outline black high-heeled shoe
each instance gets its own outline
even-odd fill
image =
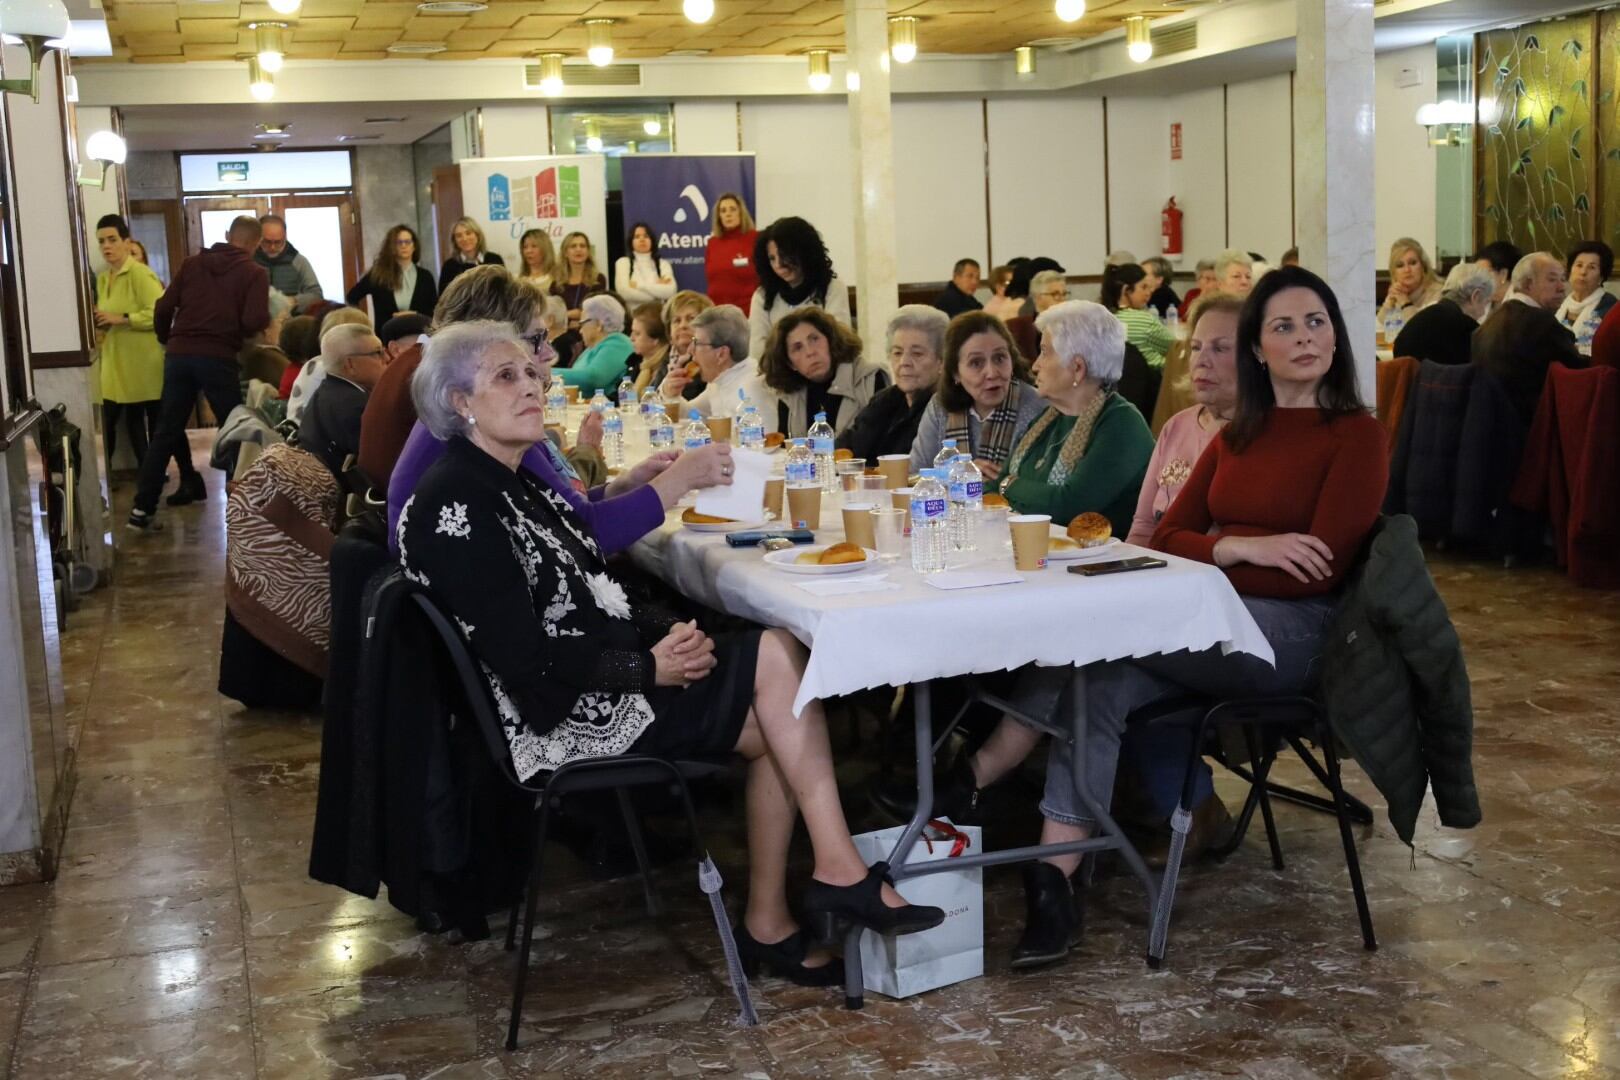
[[[803,962],[811,946],[802,932],[797,931],[781,941],[771,944],[762,943],[753,938],[740,920],[733,932],[744,974],[753,979],[763,966],[769,973],[783,977],[800,986],[817,987],[843,985],[845,979],[844,962],[835,956],[822,966],[806,967]]]
[[[813,879],[804,896],[803,906],[813,935],[819,943],[839,942],[850,925],[855,924],[884,935],[899,935],[924,931],[942,924],[945,914],[939,907],[909,904],[896,908],[884,903],[881,893],[882,884],[892,884],[886,862],[878,862],[871,867],[867,876],[860,882],[847,886],[834,886]]]

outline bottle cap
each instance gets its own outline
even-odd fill
[[[942,440],[942,448],[947,447],[955,447],[959,444],[956,438],[950,438]]]
[[[814,418],[816,422],[826,422],[826,414],[824,410],[816,413]]]
[[[701,421],[701,415],[695,410],[688,410],[687,415],[687,421]]]

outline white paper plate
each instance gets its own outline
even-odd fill
[[[687,530],[699,533],[725,533],[759,527],[765,523],[761,521],[748,522],[744,521],[725,521],[727,522],[703,523],[692,523],[682,522],[682,527]]]
[[[1058,549],[1050,548],[1047,557],[1048,562],[1067,562],[1080,561],[1107,556],[1122,541],[1117,537],[1110,537],[1106,542],[1095,546]]]
[[[764,562],[784,572],[803,575],[820,576],[848,573],[870,568],[878,562],[876,551],[865,549],[865,561],[829,565],[801,564],[796,561],[800,556],[809,553],[820,553],[832,545],[796,545],[796,547],[765,553]]]

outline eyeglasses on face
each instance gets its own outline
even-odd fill
[[[693,336],[692,347],[694,351],[698,349],[713,349],[717,347],[711,342],[704,341]]]
[[[415,240],[408,236],[400,236],[395,241],[395,245],[400,247],[409,246],[415,246]]]
[[[521,340],[527,344],[531,352],[538,353],[549,340],[549,332],[544,329],[521,335]]]

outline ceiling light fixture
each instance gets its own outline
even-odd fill
[[[561,93],[565,86],[563,74],[563,61],[565,54],[558,52],[542,53],[539,58],[540,64],[539,88],[545,95],[554,96]]]
[[[715,5],[714,0],[683,0],[683,13],[688,21],[697,24],[707,23],[713,16],[715,12]]]
[[[642,125],[644,133],[650,136],[659,136],[662,132],[662,125],[660,121],[656,119],[647,119]]]
[[[611,39],[611,29],[614,19],[590,19],[585,21],[588,38],[587,57],[594,66],[603,67],[610,65],[614,58],[614,51]]]
[[[291,16],[297,13],[301,5],[301,0],[268,0],[269,7],[278,14],[286,16]]]
[[[1146,16],[1128,16],[1125,21],[1127,52],[1130,59],[1137,63],[1143,63],[1152,58],[1153,52],[1150,23]]]
[[[830,58],[830,50],[817,49],[808,51],[808,84],[812,90],[819,93],[828,90],[831,85]]]
[[[6,34],[18,37],[27,48],[29,60],[29,74],[25,77],[0,79],[0,92],[26,93],[37,104],[39,100],[39,66],[45,47],[61,47],[71,29],[71,21],[62,0],[0,0],[0,27]]]
[[[895,62],[904,64],[913,61],[917,55],[917,18],[910,16],[897,16],[889,19],[890,53]]]
[[[1087,9],[1086,0],[1056,0],[1055,11],[1058,18],[1065,23],[1072,23],[1077,21],[1085,15]]]
[[[265,71],[273,74],[282,69],[285,57],[284,32],[288,24],[280,22],[260,22],[249,25],[255,31],[255,51],[258,61]]]
[[[1036,52],[1033,46],[1025,45],[1014,48],[1015,72],[1018,76],[1030,76],[1036,74],[1037,64]]]
[[[259,58],[255,56],[247,59],[250,95],[257,101],[264,102],[271,100],[274,95],[274,81],[273,74],[264,68]]]

